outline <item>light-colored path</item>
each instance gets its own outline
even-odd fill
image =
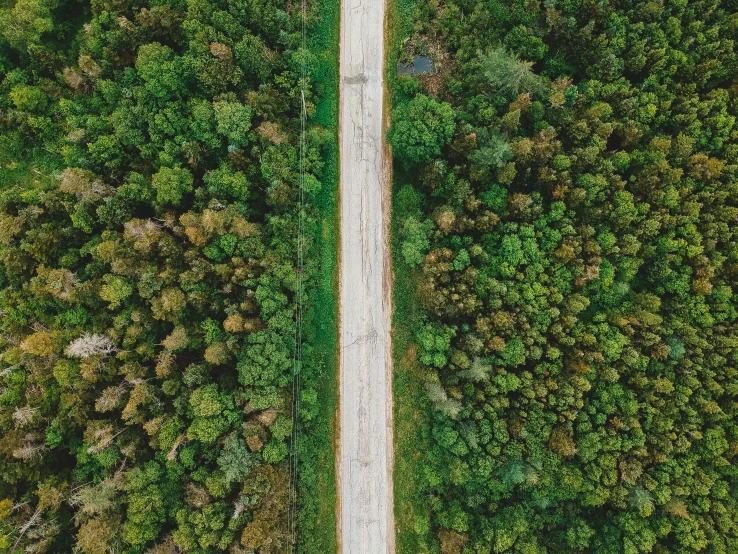
[[[342,554],[382,554],[395,552],[391,472],[392,460],[392,408],[390,338],[390,286],[386,244],[387,192],[384,187],[382,110],[383,106],[384,22],[384,0],[342,0],[341,15],[340,181],[341,209],[341,282],[340,430],[338,450],[339,531]]]

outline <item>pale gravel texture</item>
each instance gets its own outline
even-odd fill
[[[338,448],[339,536],[342,554],[382,554],[395,552],[392,489],[392,414],[390,332],[391,307],[387,233],[388,204],[385,183],[383,124],[384,0],[342,0],[341,14],[340,183],[341,206],[340,337],[340,431]]]

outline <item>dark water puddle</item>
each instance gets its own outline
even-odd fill
[[[419,56],[415,55],[412,64],[398,62],[398,75],[410,75],[428,73],[432,73],[432,63],[430,57],[424,56]]]

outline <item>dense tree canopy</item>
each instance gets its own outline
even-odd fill
[[[417,101],[453,106],[455,128],[449,144],[427,137],[427,157],[415,156],[412,171],[397,170],[396,216],[402,271],[410,271],[424,318],[415,322],[415,350],[432,409],[431,450],[423,452],[422,482],[432,519],[414,522],[420,541],[430,527],[438,543],[421,543],[417,548],[447,553],[726,553],[738,551],[738,497],[736,405],[738,248],[735,231],[738,214],[738,64],[734,42],[738,20],[734,3],[714,1],[600,2],[585,0],[538,2],[493,0],[479,4],[416,2],[413,29],[402,54],[431,54],[436,74],[396,78],[393,102],[400,116]],[[399,163],[408,160],[402,117],[390,135]],[[437,124],[431,130],[440,136],[446,128]]]
[[[301,13],[291,3],[269,0],[112,1],[20,0],[0,6],[0,483],[0,552],[156,553],[285,552],[289,541],[287,445],[292,432],[292,395],[295,306],[300,109]],[[308,135],[306,190],[308,203],[319,188],[326,131],[313,127]],[[305,383],[305,412],[315,409],[316,393]],[[307,88],[307,112],[313,114],[315,97]],[[305,277],[309,283],[316,264],[307,263]]]

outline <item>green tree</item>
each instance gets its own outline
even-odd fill
[[[403,226],[402,234],[403,241],[401,247],[401,252],[406,263],[411,266],[416,266],[422,263],[430,246],[429,236],[433,229],[433,222],[426,220],[422,222],[413,217],[408,217]]]
[[[47,105],[48,101],[48,97],[40,87],[28,86],[23,86],[13,87],[10,92],[10,97],[17,109],[34,113],[38,112],[42,112]]]
[[[203,179],[208,188],[208,190],[214,197],[245,202],[248,198],[249,190],[249,185],[246,176],[241,172],[235,172],[228,166],[224,164],[217,169],[207,173]]]
[[[488,81],[499,93],[507,97],[514,97],[523,92],[541,94],[545,89],[545,81],[533,72],[532,63],[520,60],[515,54],[511,54],[504,47],[495,47],[484,54],[480,61],[483,75]]]
[[[493,133],[488,138],[485,145],[479,149],[471,152],[468,156],[471,162],[486,166],[495,167],[504,167],[513,157],[513,150],[508,140],[502,134]]]
[[[100,289],[100,298],[110,303],[108,308],[113,309],[118,308],[123,302],[133,294],[133,286],[125,278],[118,276],[106,274],[103,278],[105,284]]]
[[[236,102],[227,102],[223,101],[214,103],[215,116],[217,124],[217,132],[223,135],[227,138],[229,145],[235,147],[242,147],[248,145],[248,133],[251,127],[252,108]]]
[[[0,10],[0,33],[12,47],[20,51],[27,51],[28,47],[40,44],[43,34],[53,31],[54,27],[53,10],[58,6],[58,2],[54,0],[17,0],[11,8],[5,7]]]
[[[393,110],[392,119],[392,125],[388,132],[388,139],[393,148],[394,156],[407,167],[419,163],[426,162],[440,155],[441,149],[450,142],[455,130],[454,110],[448,103],[440,102],[421,93],[405,104],[401,104]]]
[[[152,185],[156,193],[156,201],[161,205],[172,205],[176,206],[180,205],[185,195],[193,190],[193,184],[194,180],[192,175],[187,169],[163,167],[156,173],[152,176]]]
[[[146,90],[155,97],[164,100],[176,96],[185,94],[187,84],[187,66],[180,57],[176,56],[174,52],[170,47],[155,42],[143,45],[138,49],[136,61],[136,70],[145,84]]]
[[[231,435],[226,440],[218,458],[218,466],[224,474],[227,483],[237,483],[244,479],[248,474],[255,463],[252,453],[248,450],[244,441],[236,435]]]
[[[417,334],[417,338],[420,349],[420,361],[425,365],[441,368],[445,367],[451,352],[451,340],[456,334],[454,330],[446,327],[438,327],[427,323]]]

